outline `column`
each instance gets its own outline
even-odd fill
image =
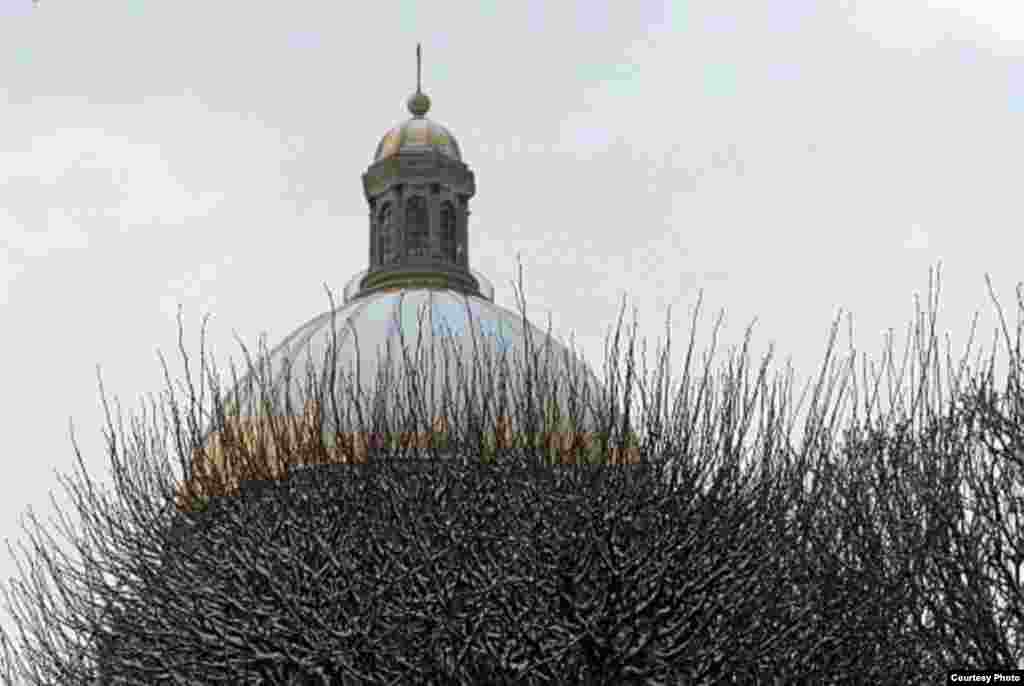
[[[463,247],[463,253],[461,257],[461,265],[468,270],[469,266],[468,220],[471,213],[468,207],[468,201],[463,195],[460,199],[458,209],[458,234],[460,243]]]
[[[372,269],[375,265],[374,256],[377,247],[376,245],[378,238],[375,223],[375,204],[371,201],[369,212],[369,224],[370,228],[369,235],[369,245],[368,268]]]

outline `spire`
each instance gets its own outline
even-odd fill
[[[417,45],[417,88],[415,93],[408,99],[407,104],[408,110],[416,117],[423,117],[429,109],[430,105],[430,100],[428,96],[421,91],[421,48],[419,42]]]

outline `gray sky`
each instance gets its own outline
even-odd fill
[[[73,469],[69,416],[91,471],[107,481],[108,460],[95,367],[129,419],[145,396],[166,389],[156,350],[166,355],[173,380],[184,380],[175,317],[182,304],[186,347],[196,374],[202,315],[211,312],[207,343],[219,368],[241,358],[232,331],[251,347],[264,331],[270,346],[328,306],[323,282],[338,296],[349,277],[367,265],[367,213],[360,180],[383,133],[408,116],[403,102],[415,88],[415,43],[423,42],[423,89],[433,100],[429,116],[452,130],[478,182],[470,223],[471,265],[495,284],[495,302],[514,309],[515,252],[522,253],[529,317],[566,341],[569,334],[602,379],[604,341],[625,292],[652,361],[672,305],[673,371],[678,374],[699,289],[706,291],[696,348],[705,350],[719,309],[726,310],[719,360],[755,316],[752,363],[774,342],[778,371],[791,356],[798,392],[820,367],[831,322],[840,308],[853,314],[855,349],[877,361],[889,328],[901,357],[916,293],[927,294],[929,266],[943,260],[939,333],[949,333],[955,358],[962,354],[975,310],[980,312],[975,345],[989,351],[997,319],[983,281],[987,271],[1013,327],[1024,236],[1019,191],[1024,127],[1024,5],[996,0],[803,0],[572,2],[365,3],[353,14],[346,3],[117,0],[0,0],[0,380],[0,433],[11,469],[0,485],[0,529],[10,540],[25,540],[18,518],[30,505],[44,523],[53,513],[48,494],[69,503],[54,475]],[[18,574],[13,561],[0,550],[0,580]],[[836,348],[850,348],[844,319]]]

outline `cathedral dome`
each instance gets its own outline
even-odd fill
[[[319,419],[329,464],[364,462],[371,445],[384,445],[380,425],[396,431],[401,445],[418,447],[428,457],[431,443],[437,436],[440,457],[466,457],[451,440],[465,440],[475,447],[475,429],[451,427],[445,420],[476,416],[487,444],[512,446],[524,428],[518,421],[516,402],[527,403],[526,365],[531,364],[536,372],[532,386],[533,406],[541,411],[540,437],[566,462],[580,445],[586,452],[599,444],[602,427],[603,386],[580,357],[515,313],[479,295],[445,289],[401,288],[354,295],[343,306],[318,316],[298,328],[248,370],[231,391],[224,395],[225,426],[253,450],[257,442],[283,431],[293,446],[307,440]],[[213,466],[226,470],[228,494],[236,491],[244,480],[236,462],[225,454],[219,427],[210,422],[201,437],[205,455],[196,451],[192,463],[192,493],[211,495]],[[612,463],[635,463],[640,459],[634,443],[621,452],[617,446],[609,448]],[[282,464],[300,465],[286,455],[282,463],[275,462],[275,444],[268,444],[270,477],[282,478]],[[416,393],[421,401],[416,427],[405,424],[411,411],[408,399]],[[180,507],[189,507],[189,492],[183,483],[177,494]],[[323,404],[317,404],[316,389],[322,389]],[[401,397],[402,409],[387,406]],[[559,419],[556,424],[551,399],[558,407]],[[337,422],[332,397],[337,401]]]
[[[565,346],[516,314],[484,297],[445,289],[401,288],[352,298],[335,310],[326,312],[303,324],[259,361],[227,399],[230,406],[237,404],[244,416],[262,404],[256,376],[263,376],[277,415],[282,416],[290,405],[292,417],[309,411],[306,389],[310,371],[317,385],[333,377],[342,426],[336,426],[331,408],[324,408],[324,438],[359,431],[356,408],[352,407],[348,419],[342,406],[357,398],[365,422],[370,425],[382,402],[392,402],[395,387],[403,388],[412,377],[407,372],[409,364],[417,372],[430,423],[444,415],[445,388],[460,416],[466,416],[465,387],[474,395],[469,401],[479,409],[486,400],[494,417],[501,400],[505,400],[505,413],[511,422],[516,397],[525,402],[523,371],[526,367],[527,336],[530,350],[539,353],[537,367],[541,385],[558,380],[556,397],[564,423],[570,407],[570,395],[581,416],[580,431],[595,432],[597,424],[594,410],[602,388],[590,368]],[[504,390],[499,387],[499,373],[506,359],[508,374]],[[533,398],[545,397],[538,388]],[[331,390],[327,386],[323,397],[329,398]]]
[[[321,419],[324,445],[333,454],[343,440],[345,449],[331,461],[363,460],[379,426],[388,426],[423,449],[423,431],[452,438],[468,438],[481,431],[508,446],[524,428],[515,424],[529,394],[544,426],[534,427],[564,456],[596,444],[605,426],[598,412],[605,405],[604,391],[591,369],[565,346],[517,314],[494,303],[493,288],[484,276],[470,268],[469,206],[476,189],[474,174],[461,158],[457,143],[447,130],[423,117],[431,102],[420,89],[418,73],[417,89],[407,104],[414,117],[385,136],[362,180],[368,209],[368,267],[349,279],[342,306],[308,321],[247,370],[248,374],[225,396],[225,428],[252,445],[269,430],[295,432]],[[210,423],[202,437],[206,458],[193,460],[193,480],[202,484],[212,462],[227,467],[218,430]],[[472,415],[489,425],[479,427],[446,427],[442,419]],[[424,404],[415,410],[419,427],[404,426],[413,395]],[[614,449],[610,460],[637,462],[635,447],[622,456]],[[398,391],[403,408],[388,407]],[[314,406],[314,393],[332,406]],[[529,367],[538,375],[528,382],[524,374]],[[560,421],[554,422],[552,400],[557,404]],[[336,419],[331,397],[338,401]]]

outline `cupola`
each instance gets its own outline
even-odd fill
[[[353,297],[361,297],[370,293],[404,287],[425,287],[449,289],[472,295],[481,295],[480,284],[471,271],[469,263],[468,230],[469,201],[475,194],[474,174],[462,160],[457,140],[445,127],[427,118],[431,103],[420,84],[421,50],[417,44],[417,89],[407,102],[411,118],[389,131],[378,144],[373,161],[363,176],[363,188],[369,211],[369,263]]]

